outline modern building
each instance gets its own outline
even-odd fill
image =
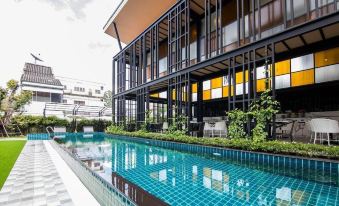
[[[58,77],[58,78],[61,82],[63,86],[64,91],[62,103],[71,104],[83,105],[92,106],[104,106],[104,104],[103,99],[105,90],[105,85],[103,84],[94,82],[75,79],[64,77]]]
[[[261,92],[271,88],[273,97],[280,101],[282,116],[287,115],[295,116],[312,114],[319,112],[324,114],[335,114],[339,109],[339,52],[339,2],[332,0],[236,0],[148,0],[144,1],[132,0],[123,0],[104,26],[104,32],[127,45],[113,57],[113,111],[114,119],[117,123],[144,122],[148,110],[157,122],[167,121],[185,114],[190,121],[203,122],[210,118],[225,118],[226,112],[236,108],[247,110],[251,102],[258,98]]]
[[[45,115],[47,110],[49,110],[49,115],[54,115],[63,117],[67,114],[73,114],[72,112],[76,108],[83,113],[93,116],[103,110],[104,106],[103,98],[104,94],[104,84],[97,83],[93,82],[62,77],[55,77],[51,67],[29,63],[25,63],[23,72],[20,83],[22,90],[31,91],[33,95],[31,103],[24,108],[24,113],[30,115]],[[83,106],[80,108],[77,106]]]

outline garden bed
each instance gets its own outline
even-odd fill
[[[152,133],[140,131],[133,132],[121,131],[116,130],[108,128],[106,132],[109,134],[129,136],[132,137],[139,137],[143,138],[178,142],[190,144],[194,144],[211,146],[234,149],[244,150],[249,151],[269,153],[285,155],[301,156],[302,157],[315,158],[328,159],[338,161],[339,159],[339,146],[330,146],[311,144],[297,143],[293,142],[273,141],[255,142],[249,139],[237,139],[215,138],[200,138],[183,135],[173,134],[168,134]]]

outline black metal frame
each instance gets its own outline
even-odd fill
[[[197,107],[199,112],[196,116],[198,122],[202,122],[203,81],[214,77],[226,75],[230,77],[228,81],[229,85],[236,85],[236,72],[243,71],[242,95],[237,95],[235,86],[229,88],[227,101],[229,111],[236,108],[239,102],[242,110],[247,110],[251,102],[257,98],[257,85],[256,68],[264,65],[267,72],[269,64],[273,66],[278,58],[275,51],[276,44],[285,40],[338,22],[339,18],[335,1],[332,13],[319,14],[319,10],[323,11],[325,7],[319,8],[318,4],[311,12],[309,0],[306,1],[307,12],[304,23],[297,22],[299,17],[294,16],[293,3],[287,9],[287,0],[278,0],[282,5],[282,16],[281,23],[283,30],[268,37],[264,37],[261,23],[262,7],[267,5],[261,5],[259,0],[233,0],[236,6],[237,38],[235,49],[228,51],[225,44],[224,39],[222,15],[227,2],[226,0],[204,0],[204,5],[200,6],[204,13],[199,14],[193,10],[192,4],[198,4],[193,0],[181,0],[116,55],[113,59],[113,113],[114,119],[117,123],[126,124],[126,100],[136,100],[136,120],[138,124],[145,122],[145,114],[149,109],[150,102],[157,102],[158,100],[150,98],[150,92],[167,91],[167,100],[161,100],[163,105],[167,104],[167,122],[173,117],[175,107],[175,114],[188,116],[188,120],[192,120],[192,83],[198,82]],[[167,45],[167,75],[160,77],[159,72],[159,47]],[[196,27],[197,43],[197,59],[196,63],[191,62],[191,29],[194,25]],[[266,87],[271,88],[274,99],[276,94],[275,87],[275,70],[273,69],[272,74],[266,73],[266,79],[273,79],[267,82]],[[222,64],[224,69],[214,72],[213,68],[215,64]],[[212,12],[215,12],[215,30],[212,31]],[[198,73],[204,68],[208,73],[198,76],[193,72]],[[201,34],[201,21],[204,17],[205,29]],[[205,59],[201,60],[201,51],[203,47]],[[175,89],[176,95],[174,99],[171,94]],[[316,19],[310,18],[315,11]],[[248,69],[248,77],[244,75]],[[246,24],[245,15],[249,20]],[[249,81],[246,86],[246,77]],[[200,44],[203,38],[203,45]]]

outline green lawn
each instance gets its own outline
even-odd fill
[[[0,191],[17,159],[22,149],[26,142],[25,140],[10,140],[6,141],[0,141]]]

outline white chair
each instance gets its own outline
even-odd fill
[[[161,133],[162,132],[166,132],[167,131],[169,127],[168,122],[163,122],[162,129]]]
[[[311,137],[310,141],[314,140],[313,141],[314,145],[318,139],[321,144],[323,141],[323,134],[326,134],[328,143],[329,146],[330,144],[330,135],[328,134],[338,134],[339,132],[339,126],[337,121],[336,120],[326,119],[316,118],[318,119],[312,119],[309,124],[310,124],[311,132]],[[313,135],[314,133],[314,137]]]
[[[93,133],[94,131],[94,130],[93,126],[83,126],[83,132],[86,133]]]
[[[203,130],[204,134],[203,135],[207,137],[210,137],[212,135],[213,137],[213,127],[207,122],[205,122],[204,127],[204,132]]]
[[[56,126],[55,128],[54,126],[53,132],[56,133],[66,133],[66,127],[60,127]]]
[[[224,121],[218,121],[220,122],[216,122],[215,125],[213,132],[214,130],[214,134],[219,135],[219,137],[225,136],[226,138],[227,132],[226,122]]]

